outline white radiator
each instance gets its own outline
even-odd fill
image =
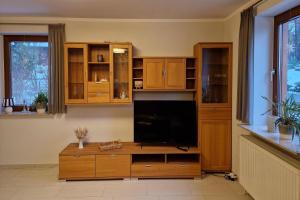
[[[251,196],[256,200],[300,200],[300,170],[289,164],[273,154],[265,150],[244,137],[240,137],[240,183]]]

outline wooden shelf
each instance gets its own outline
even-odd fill
[[[197,78],[193,77],[188,77],[185,79],[190,80],[195,80]]]
[[[133,68],[133,70],[143,70],[143,68],[141,67],[135,67],[137,68]]]
[[[133,78],[133,80],[143,80],[142,76],[141,78]]]
[[[134,92],[194,92],[197,90],[195,89],[171,89],[173,90],[167,89],[133,89]]]
[[[88,62],[88,64],[89,64],[98,65],[96,64],[101,65],[108,65],[111,63],[109,62]]]

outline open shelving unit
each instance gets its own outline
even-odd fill
[[[196,89],[196,69],[195,58],[187,58],[186,61],[186,89]]]

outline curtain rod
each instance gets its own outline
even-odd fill
[[[251,7],[256,8],[257,7],[266,1],[268,0],[262,0],[258,1],[252,5],[248,7],[250,8]]]
[[[38,25],[36,26],[45,25],[59,24],[63,24],[61,23],[25,23],[27,22],[23,23],[18,22],[14,23],[15,22],[9,23],[4,23],[0,22],[0,25]]]

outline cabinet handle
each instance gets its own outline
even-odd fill
[[[145,165],[145,167],[151,167],[151,165]]]

